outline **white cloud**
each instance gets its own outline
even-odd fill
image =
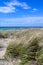
[[[16,7],[21,7],[22,9],[29,10],[29,9],[33,12],[37,11],[39,9],[33,8],[33,10],[31,6],[30,6],[25,2],[20,2],[17,0],[15,0],[11,2],[6,2],[8,3],[4,2],[4,4],[7,6],[0,6],[0,12],[5,13],[17,12],[15,11],[17,10]]]
[[[35,12],[39,10],[37,8],[33,8],[32,11],[33,12]]]
[[[6,13],[15,12],[15,8],[6,6],[4,7],[0,7],[0,12]],[[14,10],[14,11],[13,12],[13,10]]]
[[[10,12],[15,12],[16,11],[16,7],[22,7],[23,9],[30,9],[30,7],[25,2],[13,1],[13,2],[8,2],[6,3],[4,2],[4,3],[6,6],[0,6],[0,12],[3,12],[3,13],[10,13]],[[15,6],[17,6],[15,7]]]
[[[11,7],[14,6],[18,6],[23,8],[24,9],[30,9],[32,7],[28,6],[25,2],[13,1],[15,2],[11,2],[7,4],[7,5]]]

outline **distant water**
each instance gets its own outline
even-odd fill
[[[28,27],[0,27],[0,30],[15,30],[22,29],[26,29]]]
[[[35,27],[32,26],[30,27],[0,27],[0,30],[14,30],[23,29],[34,28],[43,28],[43,27],[38,26],[40,27],[33,26]]]

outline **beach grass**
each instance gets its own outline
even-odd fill
[[[10,39],[10,41],[8,43],[6,47],[6,51],[4,55],[4,59],[6,59],[7,61],[10,61],[13,62],[13,65],[17,65],[15,63],[17,61],[17,62],[19,65],[32,65],[33,64],[33,65],[40,65],[40,64],[43,65],[43,28],[39,28],[37,29],[35,28],[34,30],[32,27],[31,29],[15,30],[12,31],[12,30],[11,31],[4,31],[2,32],[2,31],[0,31],[0,35],[2,35],[0,36],[0,39],[8,39],[9,40]],[[3,36],[5,36],[3,37]],[[15,60],[17,60],[15,61]],[[1,36],[2,36],[2,37]]]

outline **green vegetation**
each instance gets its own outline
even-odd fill
[[[40,44],[38,44],[41,39],[42,38],[36,37],[34,39],[34,37],[26,44],[27,43],[24,44],[20,42],[18,45],[16,41],[16,44],[15,41],[10,42],[6,50],[5,57],[7,59],[12,58],[10,59],[18,58],[19,57],[21,61],[20,64],[21,65],[25,65],[27,62],[29,65],[30,60],[31,61],[37,62],[37,65],[39,64],[40,65],[41,62],[43,62],[43,51],[39,45]]]
[[[37,61],[38,65],[43,65],[43,49],[41,49],[41,50],[37,52]]]

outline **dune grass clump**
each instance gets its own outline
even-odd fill
[[[9,33],[5,31],[6,32],[2,31],[2,33],[0,30],[0,38],[8,38],[9,37]]]
[[[41,50],[37,52],[37,61],[38,65],[43,65],[43,47]]]
[[[36,61],[36,54],[38,50],[39,52],[40,48],[38,43],[39,41],[37,37],[35,38],[31,41],[32,42],[27,44],[27,46],[22,50],[26,50],[25,51],[22,55],[22,60],[20,65],[25,65],[25,63],[26,63],[33,60],[34,61]]]
[[[17,57],[18,56],[19,56],[18,44],[16,42],[12,41],[11,41],[8,46],[6,50],[5,57],[4,55],[5,59],[7,59],[12,58],[12,59]]]
[[[14,58],[20,58],[21,61],[20,63],[20,65],[24,65],[30,61],[37,61],[37,64],[38,64],[38,62],[40,63],[40,62],[43,62],[42,60],[43,59],[42,56],[43,56],[43,52],[39,50],[41,50],[41,47],[39,46],[39,44],[38,44],[41,39],[37,37],[34,37],[29,42],[27,42],[27,45],[26,42],[23,43],[22,41],[21,42],[15,42],[15,41],[10,42],[6,50],[6,53],[5,53],[5,59],[9,59],[9,58],[14,59]],[[41,60],[40,60],[40,57],[41,57]],[[42,53],[40,54],[40,53]],[[39,61],[41,61],[39,62]],[[17,41],[17,40],[16,40]],[[40,54],[40,55],[39,54]],[[41,54],[42,54],[42,55]]]

